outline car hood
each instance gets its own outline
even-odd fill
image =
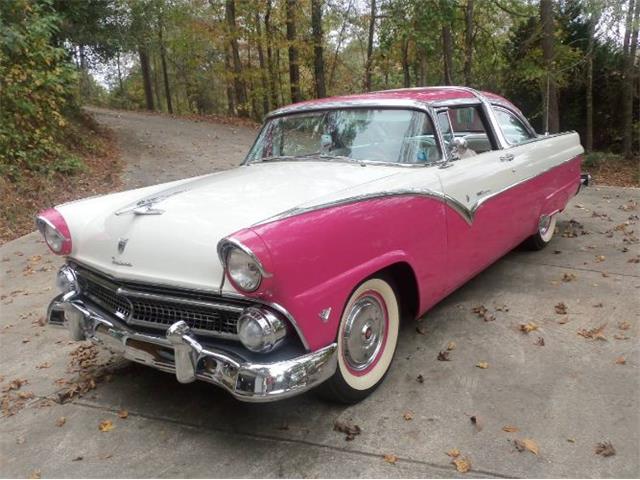
[[[69,225],[73,242],[71,258],[118,278],[204,290],[215,291],[222,285],[223,271],[216,252],[217,242],[226,236],[289,210],[349,197],[365,186],[369,191],[386,178],[397,174],[403,169],[391,166],[362,166],[358,164],[301,161],[257,164],[186,180],[72,203],[57,207]],[[134,214],[136,208],[148,214]]]

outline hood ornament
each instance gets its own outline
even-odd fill
[[[172,196],[182,193],[187,190],[178,190],[176,191],[168,192],[160,194],[140,200],[134,204],[123,208],[115,212],[115,215],[119,216],[124,214],[131,213],[138,215],[161,215],[165,211],[161,209],[153,208],[155,204],[159,203]]]

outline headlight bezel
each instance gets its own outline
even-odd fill
[[[49,249],[56,255],[70,255],[72,248],[72,242],[70,232],[67,224],[62,215],[55,208],[50,208],[40,213],[36,218],[36,224],[37,228],[42,235]]]
[[[240,242],[236,240],[225,238],[218,243],[218,255],[224,269],[225,275],[236,289],[242,292],[249,293],[254,292],[259,289],[262,284],[264,279],[271,276],[264,268],[261,262],[253,252],[253,251]],[[243,282],[239,275],[235,275],[230,266],[230,256],[233,254],[237,255],[246,262],[247,266],[251,265],[255,270],[244,276],[251,276],[257,274],[256,281],[251,284],[247,284]]]

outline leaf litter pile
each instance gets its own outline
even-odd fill
[[[336,420],[334,423],[334,431],[340,432],[345,434],[345,440],[350,441],[354,440],[355,436],[360,435],[361,433],[361,428],[357,425],[356,425],[349,421],[344,421]]]

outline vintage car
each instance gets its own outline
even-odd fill
[[[67,258],[56,279],[61,293],[49,304],[48,323],[67,326],[74,340],[90,339],[133,361],[175,374],[179,382],[207,381],[223,388],[240,400],[255,402],[285,398],[315,388],[330,398],[347,403],[359,402],[381,384],[395,355],[400,319],[414,319],[520,243],[539,250],[552,240],[558,215],[587,179],[581,175],[581,145],[576,132],[539,136],[515,106],[500,96],[463,87],[433,87],[386,91],[302,102],[271,112],[244,162],[237,168],[194,178],[72,202],[41,212],[36,221],[51,251]]]

